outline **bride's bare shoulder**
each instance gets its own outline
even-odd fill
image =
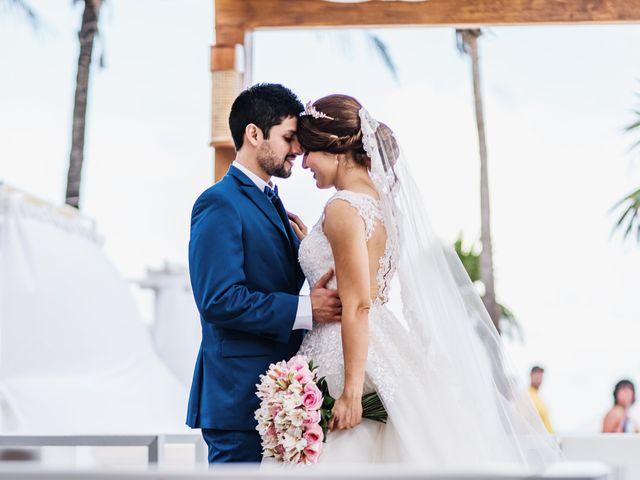
[[[336,198],[329,202],[325,208],[324,215],[323,230],[328,237],[341,238],[348,238],[363,232],[364,223],[356,208],[348,201],[340,198]]]

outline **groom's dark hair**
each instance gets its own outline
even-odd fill
[[[287,88],[279,84],[262,83],[254,85],[240,93],[232,105],[229,120],[229,125],[236,151],[241,150],[245,130],[248,124],[252,123],[261,129],[265,138],[269,138],[270,129],[275,125],[279,124],[288,117],[297,117],[304,109],[303,105],[295,94]]]

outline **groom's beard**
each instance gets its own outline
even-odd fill
[[[292,164],[295,159],[295,155],[288,155],[283,159],[278,158],[271,148],[267,143],[263,143],[258,152],[257,160],[259,165],[265,173],[271,176],[279,178],[287,178],[291,176],[292,170]]]

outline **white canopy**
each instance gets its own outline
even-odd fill
[[[182,266],[165,263],[162,269],[154,270],[149,268],[146,278],[140,283],[140,287],[152,289],[155,294],[155,311],[152,335],[156,351],[160,357],[186,388],[190,387],[192,381],[195,363],[201,339],[201,326],[197,309],[191,288],[187,269]]]
[[[91,222],[69,208],[57,208],[34,200],[23,194],[0,186],[0,395],[4,404],[1,431],[27,433],[106,433],[179,432],[187,430],[184,424],[187,401],[187,390],[156,355],[146,328],[142,322],[126,283],[106,257]]]

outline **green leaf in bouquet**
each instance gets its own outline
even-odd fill
[[[365,418],[383,423],[386,423],[388,415],[383,405],[381,400],[376,392],[364,395],[362,399],[363,413],[363,417]]]
[[[328,426],[330,418],[330,413],[329,411],[329,416],[322,416],[320,421],[319,424],[322,430],[324,435],[324,439],[323,442],[326,441],[326,438],[328,434]]]
[[[325,397],[329,395],[329,391],[327,382],[326,381],[326,377],[321,377],[316,383],[316,384],[318,388],[322,393]]]
[[[322,409],[326,409],[331,410],[333,407],[335,403],[335,399],[328,395],[325,395],[323,400]]]

